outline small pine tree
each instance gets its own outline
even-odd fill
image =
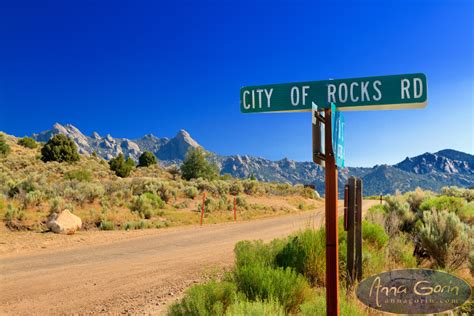
[[[62,162],[73,162],[77,161],[81,158],[78,153],[77,146],[73,140],[62,134],[58,134],[54,136],[42,147],[41,152],[42,155],[41,160],[45,162],[53,161]]]
[[[37,143],[36,142],[33,138],[24,136],[26,137],[24,137],[18,140],[18,144],[24,147],[28,148],[33,149],[37,147]]]
[[[190,148],[187,153],[184,161],[181,168],[182,177],[187,180],[201,178],[211,180],[217,178],[219,171],[217,165],[211,163],[207,161],[207,154],[202,148],[198,147],[199,148]]]
[[[11,151],[10,147],[5,141],[3,134],[0,134],[0,157],[6,157],[10,152]]]
[[[120,177],[128,177],[130,174],[135,165],[134,161],[130,158],[130,157],[125,160],[125,159],[122,153],[120,153],[117,157],[110,160],[109,163],[110,169],[115,172],[116,175]]]
[[[142,153],[142,154],[139,158],[138,168],[139,167],[146,167],[157,164],[157,159],[155,155],[151,152],[150,151],[146,151]]]

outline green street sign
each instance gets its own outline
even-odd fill
[[[240,108],[242,113],[273,112],[295,112],[311,111],[313,103],[319,108],[330,108],[331,103],[335,103],[339,111],[423,108],[427,103],[427,85],[426,76],[421,73],[411,74],[345,79],[314,81],[243,87],[240,91]]]

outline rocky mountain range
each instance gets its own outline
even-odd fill
[[[448,149],[433,153],[425,153],[415,157],[408,157],[404,160],[394,165],[377,165],[371,168],[359,167],[349,167],[341,169],[339,173],[339,187],[341,188],[349,176],[355,176],[363,179],[364,195],[392,194],[397,190],[404,192],[409,191],[419,187],[435,191],[439,191],[441,187],[453,185],[464,187],[474,187],[474,155]],[[46,141],[54,135],[60,133],[66,135],[75,141],[81,154],[90,154],[94,152],[105,159],[109,159],[122,153],[127,157],[137,160],[143,151],[152,151],[164,166],[182,162],[188,149],[201,146],[190,135],[187,131],[181,130],[172,138],[160,138],[150,134],[138,139],[115,138],[110,135],[102,136],[95,132],[90,136],[85,135],[73,125],[63,125],[56,123],[51,130],[32,135],[37,141]],[[210,159],[218,165],[223,175],[227,173],[238,178],[247,178],[253,175],[259,180],[268,181],[309,184],[314,184],[318,192],[324,192],[324,168],[311,162],[298,162],[285,158],[278,161],[272,161],[264,158],[245,155],[222,156],[213,153]]]

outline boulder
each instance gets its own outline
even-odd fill
[[[46,224],[49,229],[55,233],[70,234],[74,234],[77,230],[81,228],[82,224],[82,220],[77,216],[73,214],[67,209],[66,209],[59,213],[53,213],[49,216]]]

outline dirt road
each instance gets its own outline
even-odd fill
[[[199,227],[186,227],[170,230],[157,230],[156,233],[131,239],[96,245],[87,245],[66,250],[55,250],[44,253],[16,256],[0,257],[0,314],[34,314],[49,315],[53,314],[138,313],[157,314],[164,311],[168,303],[176,298],[189,285],[202,280],[202,276],[211,273],[218,273],[233,263],[233,245],[240,240],[251,239],[269,240],[287,235],[294,231],[311,225],[318,227],[323,223],[324,209],[320,208],[315,212],[237,223],[230,223]],[[375,203],[375,201],[364,201],[364,210]]]

